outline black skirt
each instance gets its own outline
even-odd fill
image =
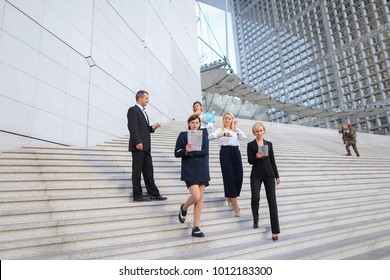
[[[225,197],[231,198],[235,198],[239,196],[241,191],[243,180],[243,168],[241,154],[238,146],[222,146],[220,150],[220,163],[222,172],[224,187]]]

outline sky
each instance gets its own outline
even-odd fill
[[[227,56],[233,69],[236,70],[236,66],[233,35],[231,14],[229,12],[227,21],[228,31],[228,47],[226,47],[226,38],[225,15],[225,11],[213,7],[199,2],[199,8],[197,5],[198,29],[198,36],[202,38],[211,48],[209,47],[199,39],[199,56],[200,64],[209,63],[221,59],[218,55]],[[214,53],[213,48],[218,54]],[[226,54],[228,50],[228,54]]]

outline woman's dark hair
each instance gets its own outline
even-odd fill
[[[190,116],[187,121],[188,126],[188,130],[190,130],[190,126],[189,123],[194,120],[197,119],[199,120],[199,126],[198,131],[201,127],[201,122],[200,117],[196,114],[194,114]]]

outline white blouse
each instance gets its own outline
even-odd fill
[[[244,132],[238,128],[235,129],[235,131],[229,129],[219,128],[213,132],[209,134],[209,140],[218,139],[218,143],[220,147],[223,146],[239,146],[239,140],[247,139],[246,138],[246,136]],[[217,135],[220,134],[226,133],[229,132],[233,135],[231,137],[225,136],[218,138]]]

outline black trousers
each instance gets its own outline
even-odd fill
[[[133,193],[133,197],[136,198],[142,196],[141,177],[141,173],[142,173],[147,191],[148,194],[152,196],[159,196],[160,194],[154,180],[154,173],[152,159],[150,151],[132,151],[132,177]]]
[[[271,228],[273,234],[279,234],[280,232],[278,214],[275,187],[275,178],[260,178],[250,177],[251,193],[251,205],[254,223],[258,223],[259,216],[259,212],[260,192],[262,183],[264,182],[266,195],[269,207]]]

